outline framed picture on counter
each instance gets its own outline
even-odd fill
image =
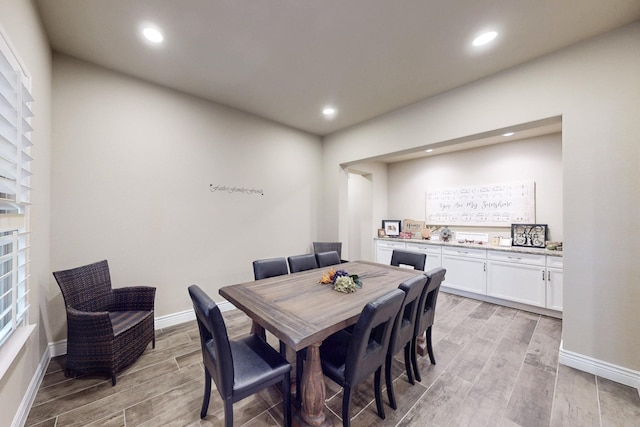
[[[397,237],[400,235],[401,229],[401,221],[399,220],[382,220],[382,228],[387,236],[392,237]]]
[[[512,246],[519,246],[530,247],[545,248],[547,237],[547,224],[511,224],[511,232]]]

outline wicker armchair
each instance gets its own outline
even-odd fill
[[[67,355],[65,375],[74,377],[91,372],[105,372],[111,374],[112,385],[116,385],[116,373],[132,363],[142,354],[150,341],[155,349],[154,312],[155,287],[142,286],[112,289],[108,264],[105,260],[93,264],[53,273],[64,297],[67,314]]]

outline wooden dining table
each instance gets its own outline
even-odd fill
[[[330,419],[324,414],[325,387],[320,360],[319,348],[323,340],[332,334],[355,323],[365,305],[396,288],[403,282],[423,272],[364,261],[354,261],[333,266],[222,287],[219,291],[220,295],[244,312],[256,323],[274,335],[283,343],[296,352],[307,347],[307,356],[301,381],[301,408],[294,418],[294,423],[298,425],[321,426],[333,425]],[[362,282],[362,287],[355,292],[347,294],[334,291],[332,284],[319,284],[322,274],[332,269],[344,270],[351,275],[358,275]]]

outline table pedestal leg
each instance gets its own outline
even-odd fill
[[[307,347],[307,356],[304,365],[303,373],[301,381],[302,407],[294,419],[294,425],[299,426],[312,426],[316,427],[320,426],[325,427],[333,426],[332,420],[327,418],[324,412],[325,388],[320,359],[319,348],[321,343],[317,342]]]

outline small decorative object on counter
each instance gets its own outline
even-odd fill
[[[549,250],[555,250],[562,251],[562,242],[548,241],[546,241],[546,249]]]
[[[423,228],[421,231],[422,239],[427,240],[429,240],[431,236],[431,229],[429,228]]]
[[[399,238],[402,239],[411,239],[412,237],[412,233],[410,232],[402,231],[401,233],[400,231]]]
[[[445,227],[440,230],[440,239],[441,237],[442,241],[447,242],[451,239],[452,235],[452,233],[448,227]]]

